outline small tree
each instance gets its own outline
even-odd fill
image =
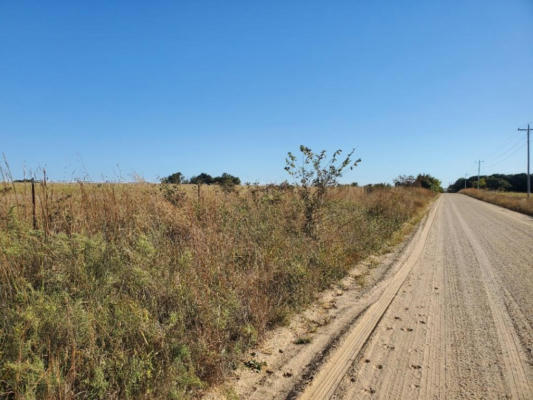
[[[408,175],[400,175],[393,181],[395,186],[408,186],[406,187],[414,186],[416,181],[416,178],[412,175],[406,176]]]
[[[436,192],[441,192],[443,191],[440,180],[428,174],[419,174],[416,179],[415,184],[415,186],[419,186],[433,191]]]
[[[344,157],[339,159],[342,153],[340,149],[334,152],[331,159],[328,162],[325,149],[319,153],[315,153],[308,147],[301,145],[299,150],[302,154],[301,166],[297,166],[298,158],[289,151],[286,161],[285,170],[295,179],[298,186],[298,191],[304,204],[304,213],[305,221],[304,230],[309,236],[314,236],[318,214],[324,204],[325,196],[329,187],[338,185],[338,179],[346,168],[352,169],[360,163],[362,159],[352,160],[354,149]]]
[[[223,173],[220,177],[215,177],[214,180],[215,184],[219,185],[225,193],[229,193],[234,191],[235,190],[235,186],[240,184],[240,179],[227,173]]]
[[[176,173],[170,175],[166,177],[161,179],[161,183],[170,184],[179,184],[186,183],[186,180],[184,175],[180,172],[176,172]]]
[[[228,173],[223,173],[222,175],[214,178],[214,183],[224,186],[229,186],[240,185],[241,182],[239,178]]]
[[[192,184],[205,184],[209,185],[214,183],[214,178],[210,175],[206,173],[202,173],[197,176],[191,177],[190,182]]]

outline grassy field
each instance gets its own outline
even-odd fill
[[[317,218],[314,235],[306,234],[302,200],[293,189],[270,186],[239,187],[234,192],[203,186],[199,197],[196,186],[166,186],[151,184],[36,184],[36,216],[37,230],[33,228],[30,183],[0,183],[0,398],[55,399],[192,398],[237,366],[239,355],[256,342],[273,326],[285,323],[290,315],[311,302],[318,292],[343,276],[359,260],[382,249],[386,242],[399,234],[407,222],[420,213],[434,196],[429,190],[410,188],[381,189],[368,192],[358,188],[344,187],[331,189]]]
[[[533,216],[533,198],[527,199],[527,193],[504,192],[470,189],[464,189],[459,192],[469,196],[491,203],[516,211]]]

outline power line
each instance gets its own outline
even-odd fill
[[[518,150],[522,149],[523,144],[519,142],[520,143],[515,143],[514,145],[503,152],[490,163],[491,164],[487,166],[487,168],[491,168],[507,160],[511,156],[515,154]]]
[[[488,154],[494,154],[499,153],[486,167],[486,169],[490,169],[497,165],[498,165],[507,160],[516,153],[524,147],[520,139],[515,136],[515,138],[509,142],[507,142],[502,152],[501,148],[496,151]],[[528,123],[528,127],[524,129],[519,127],[518,131],[527,131],[527,178],[528,198],[530,195],[530,190],[531,186],[530,181],[530,154],[529,150],[530,136],[530,132],[533,128],[532,129]],[[479,190],[480,182],[481,163],[486,161],[478,160],[477,187]],[[510,134],[505,138],[511,138]],[[465,176],[465,188],[466,186],[466,174]]]
[[[495,166],[508,159],[512,155],[521,147],[521,143],[520,139],[515,136],[507,135],[506,139],[513,139],[510,141],[506,140],[507,143],[503,144],[499,149],[488,154],[486,158],[490,160],[486,168],[489,169]],[[493,159],[493,154],[495,156]]]
[[[494,155],[495,157],[499,157],[498,154],[505,152],[510,148],[516,145],[516,143],[520,142],[520,138],[517,138],[514,133],[510,134],[505,137],[505,142],[502,142],[500,146],[498,146],[495,150],[491,152],[486,154],[486,158],[491,159],[492,159]]]
[[[495,162],[501,158],[505,157],[508,153],[513,151],[517,148],[516,147],[522,144],[520,138],[515,137],[515,140],[508,142],[507,145],[503,146],[499,150],[496,154],[494,151],[492,156],[485,157],[488,159],[493,160],[493,162]]]
[[[521,147],[517,147],[515,150],[510,153],[505,157],[496,162],[495,162],[490,165],[486,167],[488,168],[492,168],[498,165],[499,165],[505,161],[507,161],[510,157],[515,155],[520,149],[521,151]]]

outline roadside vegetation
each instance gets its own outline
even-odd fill
[[[48,183],[43,179],[35,184],[35,226],[30,182],[15,183],[7,178],[0,186],[0,398],[21,398],[64,399],[191,398],[238,366],[240,356],[273,326],[286,323],[291,314],[312,302],[318,292],[344,276],[357,261],[377,252],[431,201],[435,193],[420,187],[380,187],[371,189],[337,185],[337,179],[344,170],[358,163],[338,152],[327,162],[325,154],[302,147],[302,161],[289,154],[287,169],[296,179],[295,185],[240,186],[233,182],[231,191],[220,185],[204,187],[172,183],[98,184],[80,182],[76,184]]]
[[[506,192],[471,189],[462,189],[460,193],[500,206],[522,213],[533,216],[533,199],[528,199],[526,193]]]

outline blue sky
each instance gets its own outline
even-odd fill
[[[342,179],[362,183],[390,181],[399,174],[432,173],[446,184],[467,173],[475,174],[477,158],[485,160],[482,173],[525,171],[525,136],[515,130],[533,121],[533,0],[387,1],[149,1],[33,2],[3,0],[0,4],[0,151],[5,154],[15,175],[21,176],[23,169],[45,167],[52,179],[129,179],[134,172],[151,181],[179,170],[188,176],[204,171],[214,175],[227,171],[247,181],[278,182],[288,178],[283,170],[285,154],[303,144],[318,150],[355,149],[363,163]]]

